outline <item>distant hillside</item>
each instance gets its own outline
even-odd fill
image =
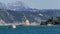
[[[32,11],[17,11],[5,10],[1,10],[0,8],[0,20],[2,20],[6,22],[7,23],[13,23],[18,22],[22,22],[23,18],[24,20],[24,16],[31,22],[38,22],[36,23],[43,21],[41,20],[46,20],[50,17],[54,17],[54,19],[58,16],[60,16],[60,10],[44,10],[34,11],[36,12]]]
[[[4,10],[0,10],[0,21],[1,19],[7,23],[19,22],[23,22],[22,21],[24,18],[25,15],[27,19],[31,21],[29,22],[41,22],[39,20],[41,19],[39,13],[40,12],[36,12],[26,11],[16,11]],[[41,17],[42,17],[42,16],[41,15]]]

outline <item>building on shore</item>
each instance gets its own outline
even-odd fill
[[[22,21],[22,24],[25,25],[29,25],[29,23],[30,25],[29,20],[26,19]]]
[[[29,25],[30,24],[28,19],[24,16],[24,18],[22,22],[22,25]]]

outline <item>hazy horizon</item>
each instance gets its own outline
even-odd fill
[[[43,9],[60,9],[60,3],[59,5],[60,1],[60,0],[0,0],[0,2],[6,3],[18,1],[22,1],[23,2],[27,5],[32,8]]]

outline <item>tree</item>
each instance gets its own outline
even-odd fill
[[[60,16],[58,16],[57,18],[56,16],[55,24],[60,24]]]
[[[60,16],[58,16],[57,18],[57,22],[58,20],[60,23]]]
[[[47,21],[47,24],[55,24],[52,16],[51,19],[50,17]]]

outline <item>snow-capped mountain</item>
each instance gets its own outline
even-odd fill
[[[25,10],[30,8],[22,2],[20,1],[15,1],[17,2],[8,3],[7,5],[7,9],[14,10]]]
[[[15,1],[17,2],[7,3],[8,4],[0,2],[0,9],[3,9],[14,10],[18,11],[30,9],[30,7],[26,5],[24,5],[26,4],[20,1]]]

